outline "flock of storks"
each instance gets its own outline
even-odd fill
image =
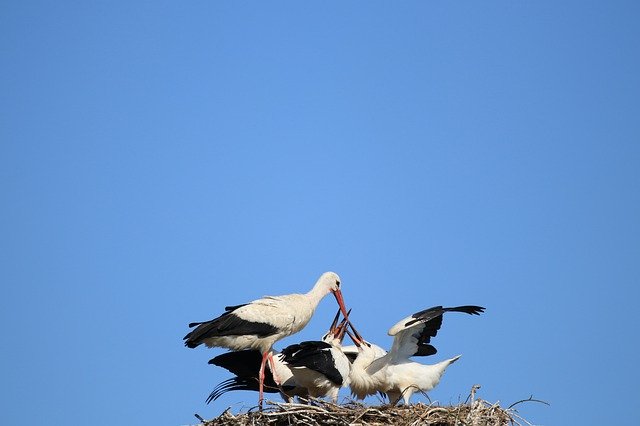
[[[223,367],[235,375],[219,384],[208,397],[207,403],[232,390],[254,390],[259,392],[259,406],[262,407],[264,393],[280,393],[285,400],[289,401],[296,396],[302,399],[326,397],[337,403],[339,388],[349,386],[353,395],[360,399],[376,394],[386,394],[391,404],[396,404],[402,399],[406,405],[415,391],[428,392],[438,384],[446,368],[461,357],[459,355],[432,365],[421,364],[410,359],[414,356],[429,356],[437,352],[430,342],[440,329],[444,312],[460,312],[478,316],[485,308],[478,306],[434,307],[423,310],[403,319],[389,329],[388,335],[394,336],[393,346],[388,352],[378,346],[363,339],[351,323],[342,295],[340,278],[335,272],[325,272],[308,293],[264,297],[245,304],[226,307],[224,313],[213,320],[188,324],[193,329],[183,338],[187,347],[194,348],[202,344],[211,347],[223,347],[233,350],[211,359],[208,363]],[[320,301],[330,292],[336,297],[339,309],[327,333],[318,341],[306,341],[288,346],[280,352],[273,352],[273,345],[278,341],[303,329],[309,321]],[[346,333],[356,346],[341,346]],[[340,322],[340,313],[345,317]]]

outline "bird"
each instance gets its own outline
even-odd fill
[[[381,390],[383,387],[383,374],[368,373],[367,368],[373,361],[386,355],[388,352],[381,347],[373,343],[365,341],[358,333],[356,337],[347,331],[347,332],[356,345],[347,347],[343,349],[344,353],[351,359],[351,367],[349,379],[349,384],[352,395],[359,399],[364,399],[366,396],[378,393],[384,394]]]
[[[301,345],[308,347],[307,343],[327,344],[332,347],[339,345],[343,338],[347,327],[346,319],[337,325],[341,313],[339,309],[328,331],[319,342],[304,342],[286,347],[282,352],[274,353],[273,358],[274,362],[273,367],[269,364],[265,370],[264,393],[275,393],[279,392],[286,401],[290,402],[294,396],[306,399],[310,396],[315,397],[327,396],[330,389],[324,390],[319,386],[315,386],[306,379],[306,375],[301,372],[310,368],[298,364],[291,356]],[[245,390],[258,391],[258,370],[261,360],[261,353],[257,350],[249,349],[241,351],[233,351],[219,355],[209,361],[210,364],[222,367],[233,373],[235,377],[226,380],[217,385],[207,399],[207,403],[215,400],[225,393],[235,390]],[[275,368],[276,374],[282,383],[276,383],[270,368]],[[343,381],[348,375],[348,370],[339,379]],[[337,370],[343,371],[343,367]]]
[[[330,293],[334,295],[343,315],[348,318],[342,294],[340,277],[334,272],[325,272],[320,277],[312,289],[308,293],[277,296],[266,296],[245,304],[225,307],[225,313],[209,321],[189,323],[189,328],[195,328],[183,338],[186,347],[195,348],[202,344],[211,347],[223,347],[234,350],[257,349],[262,354],[259,372],[259,406],[262,406],[265,365],[268,359],[272,368],[272,373],[276,372],[271,351],[274,343],[288,336],[298,332],[307,325],[321,300]],[[280,382],[279,378],[274,377],[276,383]]]
[[[360,399],[378,392],[386,393],[394,406],[401,398],[406,406],[409,402],[414,391],[428,392],[438,384],[447,367],[459,359],[460,355],[432,365],[423,364],[410,360],[411,356],[428,356],[437,353],[436,348],[430,344],[431,337],[435,337],[442,324],[444,312],[460,312],[478,316],[486,308],[478,306],[468,306],[448,307],[436,306],[418,312],[401,320],[388,330],[388,334],[394,337],[392,348],[388,353],[382,354],[380,348],[364,340],[351,324],[352,333],[348,333],[360,351],[352,365],[350,377],[350,386],[353,394]]]
[[[340,312],[339,310],[332,325],[333,332],[327,333],[321,341],[306,341],[288,346],[282,352],[282,359],[289,367],[297,384],[306,388],[310,397],[317,398],[327,396],[335,403],[337,402],[339,390],[348,385],[351,366],[351,360],[341,351],[341,346],[347,327],[347,317],[336,328],[336,325]]]

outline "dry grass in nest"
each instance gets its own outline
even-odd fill
[[[281,426],[286,425],[360,425],[365,426],[386,425],[408,426],[413,425],[450,426],[499,426],[506,425],[519,426],[531,424],[516,414],[512,406],[506,409],[502,408],[498,403],[492,404],[480,399],[467,403],[463,403],[453,406],[443,406],[419,403],[408,406],[393,406],[389,405],[371,406],[352,401],[342,405],[338,405],[322,400],[313,400],[311,404],[286,403],[267,401],[264,409],[260,412],[256,407],[248,412],[234,415],[228,409],[218,417],[208,421],[203,421],[203,426],[230,425],[234,426],[265,425]],[[537,401],[530,398],[523,401]]]

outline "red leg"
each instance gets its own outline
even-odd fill
[[[263,396],[264,376],[265,376],[264,371],[267,358],[270,353],[270,351],[263,353],[260,369],[259,372],[259,406],[261,410],[262,408],[263,400]]]
[[[284,399],[287,399],[287,402],[291,402],[289,397],[286,394],[283,388],[282,389],[282,384],[279,377],[277,376],[276,372],[275,361],[273,357],[273,353],[271,351],[268,356],[269,363],[273,378],[280,392]]]
[[[276,384],[276,385],[280,386],[281,384],[279,379],[276,374],[275,367],[275,361],[274,361],[272,352],[269,352],[268,358],[270,366],[270,369],[272,373],[272,375]]]

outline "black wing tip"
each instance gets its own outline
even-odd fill
[[[216,400],[221,396],[226,393],[235,390],[247,390],[247,385],[246,381],[239,378],[230,378],[218,384],[214,389],[209,395],[206,400],[206,404]]]
[[[405,328],[421,322],[427,322],[442,316],[446,312],[460,312],[472,315],[479,315],[485,311],[485,307],[474,305],[463,305],[465,306],[450,307],[436,306],[417,312],[412,315],[412,319],[405,323]]]
[[[185,346],[189,348],[195,348],[201,344],[202,342],[194,340],[193,337],[193,333],[191,332],[189,333],[183,337],[184,343]]]
[[[462,312],[472,315],[480,315],[480,314],[485,312],[486,308],[481,306],[471,305],[468,305],[464,306],[460,306],[452,309],[455,309],[455,311]]]
[[[228,392],[240,390],[243,391],[259,391],[259,383],[257,378],[249,377],[233,377],[218,384],[205,400],[207,404],[218,399],[219,397]],[[276,393],[280,391],[280,389],[277,385],[265,384],[263,391],[266,393]],[[290,390],[294,387],[284,385],[283,390]]]
[[[411,318],[420,319],[428,314],[432,314],[439,311],[442,311],[442,313],[449,311],[462,312],[467,313],[473,315],[478,315],[485,312],[486,308],[481,306],[473,305],[465,305],[461,306],[445,308],[442,306],[436,306],[422,310],[413,314]]]
[[[257,381],[254,381],[249,378],[241,377],[232,377],[218,384],[210,394],[207,399],[207,404],[217,399],[224,394],[231,391],[238,390],[247,390],[249,391],[258,389],[258,385]]]

